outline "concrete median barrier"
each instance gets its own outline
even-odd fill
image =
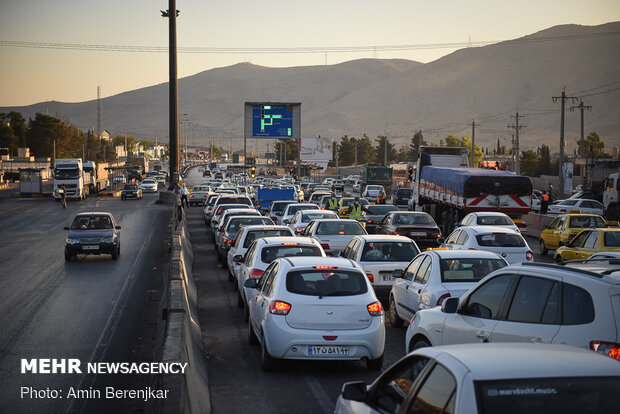
[[[539,238],[542,232],[551,222],[556,216],[552,215],[546,215],[535,213],[529,213],[522,217],[527,225],[527,231],[526,235],[535,238]]]

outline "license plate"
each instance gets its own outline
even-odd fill
[[[97,245],[86,245],[81,247],[83,248],[81,249],[86,250],[98,250],[99,248],[99,246]]]
[[[394,280],[393,276],[389,275],[383,275],[383,281],[392,281]]]
[[[410,235],[413,236],[425,236],[428,234],[425,232],[411,232]]]
[[[348,355],[349,350],[348,346],[308,346],[308,355],[318,355],[322,356],[339,355]]]

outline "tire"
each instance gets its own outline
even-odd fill
[[[258,339],[256,335],[250,322],[248,320],[248,333],[247,340],[248,344],[253,345],[254,345],[258,344]]]
[[[119,256],[120,247],[119,247],[113,251],[111,255],[113,260],[117,260]]]
[[[403,326],[403,322],[404,322],[398,315],[396,310],[396,306],[394,300],[392,296],[391,295],[389,300],[388,315],[388,319],[389,325],[395,328],[402,328]]]
[[[554,260],[556,264],[560,265],[564,265],[564,262],[561,256],[562,255],[557,254],[554,256]]]
[[[230,270],[226,273],[228,273],[228,280],[229,282],[233,282],[235,281],[234,277],[230,271]]]
[[[268,352],[266,345],[266,340],[263,334],[262,342],[260,346],[261,348],[261,366],[264,371],[269,371],[273,370],[277,368],[277,359],[273,358]]]
[[[545,256],[548,254],[548,250],[545,245],[543,239],[540,239],[539,242],[540,250],[540,254],[544,256]]]
[[[72,255],[65,251],[64,257],[65,255],[65,260],[66,262],[70,262],[72,259],[73,255]]]
[[[367,370],[372,371],[380,371],[383,365],[384,355],[382,354],[379,358],[375,359],[368,359],[366,360],[366,364]]]
[[[245,304],[242,297],[242,291],[238,289],[237,288],[238,293],[237,298],[237,306],[242,309],[244,308]]]
[[[418,340],[418,341],[414,343],[410,350],[410,352],[420,348],[426,347],[430,347],[431,346],[429,342],[424,339],[420,340]]]
[[[249,322],[249,307],[246,303],[243,310],[244,314],[244,320],[245,322]]]

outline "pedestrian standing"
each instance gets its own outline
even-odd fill
[[[550,203],[550,198],[547,191],[544,191],[541,200],[541,205],[540,214],[547,214],[548,206]]]
[[[63,208],[65,209],[67,208],[66,195],[66,189],[64,184],[60,187],[59,191],[61,198]]]
[[[184,206],[189,207],[188,197],[189,193],[189,192],[187,188],[184,183],[183,183],[180,190],[181,196],[181,205]]]

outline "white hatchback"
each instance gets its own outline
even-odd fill
[[[261,366],[266,370],[276,368],[279,359],[340,360],[365,360],[368,369],[378,370],[382,367],[385,344],[385,330],[383,309],[361,267],[352,261],[340,258],[291,257],[276,260],[268,267],[259,280],[253,279],[246,281],[245,286],[257,290],[249,303],[248,342],[261,344]]]
[[[459,224],[459,226],[491,226],[508,228],[519,233],[521,232],[513,220],[505,214],[500,212],[473,212],[466,215]]]
[[[534,257],[532,251],[522,235],[513,230],[507,228],[491,226],[472,226],[470,227],[460,227],[453,231],[445,241],[439,239],[442,248],[464,250],[482,250],[497,253],[509,263],[533,262]]]
[[[359,235],[364,235],[368,234],[362,225],[355,220],[345,219],[321,219],[312,221],[301,234],[306,237],[311,237],[317,240],[328,254],[333,254],[342,251],[354,236]]]
[[[296,212],[304,210],[319,210],[319,206],[315,204],[309,203],[295,203],[293,204],[288,204],[284,209],[282,215],[278,219],[278,224],[287,225],[291,222],[290,221]]]
[[[339,219],[338,215],[334,212],[327,210],[320,210],[303,210],[299,211],[292,217],[288,226],[294,231],[296,235],[303,233],[303,232],[309,223],[314,220],[326,218],[329,219]]]

